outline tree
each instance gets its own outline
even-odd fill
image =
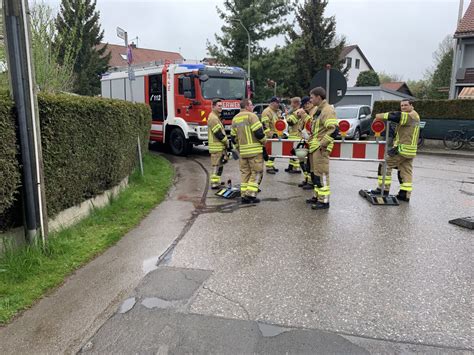
[[[293,42],[296,47],[295,56],[298,62],[293,68],[293,82],[296,88],[293,94],[307,95],[311,80],[316,72],[324,68],[326,64],[331,64],[334,69],[342,69],[344,61],[340,59],[340,54],[345,44],[345,38],[338,39],[336,35],[336,21],[334,16],[330,17],[324,17],[324,12],[328,2],[327,0],[305,0],[303,4],[298,6],[296,12],[296,21],[300,30],[289,29],[288,33],[289,41]]]
[[[380,82],[379,77],[375,71],[371,70],[366,70],[368,71],[362,71],[358,76],[356,82],[356,86],[358,87],[371,86],[379,86]]]
[[[402,81],[402,77],[400,75],[396,74],[388,74],[384,72],[379,72],[378,75],[379,80],[380,84],[383,84],[391,82],[400,82]]]
[[[53,44],[57,34],[53,12],[50,6],[43,3],[34,3],[31,10],[31,29],[32,49],[35,72],[36,83],[41,91],[72,91],[74,83],[74,74],[73,69],[74,63],[71,58],[65,58],[62,64],[59,63],[57,50]]]
[[[100,75],[107,71],[110,54],[105,55],[108,46],[97,47],[101,44],[104,32],[100,29],[99,18],[99,13],[95,10],[96,4],[96,0],[62,0],[59,12],[56,19],[56,26],[58,33],[55,44],[57,47],[59,60],[61,64],[67,62],[70,58],[74,58],[74,72],[76,75],[74,86],[74,91],[79,94],[86,95],[95,95],[100,93]]]
[[[433,72],[428,74],[429,85],[428,96],[433,99],[447,99],[449,95],[449,89],[451,76],[453,57],[453,40],[451,36],[447,36],[440,44],[438,50],[433,55],[435,62],[435,68]]]
[[[409,80],[408,79],[407,84],[414,97],[418,99],[427,99],[429,95],[429,85],[430,85],[429,81],[422,79],[419,80]]]
[[[288,26],[284,18],[290,12],[290,0],[225,0],[224,5],[224,9],[217,8],[218,16],[226,22],[221,28],[223,35],[215,35],[217,44],[211,44],[208,40],[207,45],[207,50],[211,56],[217,58],[218,62],[224,63],[230,65],[238,65],[246,68],[248,53],[247,45],[248,41],[247,33],[244,27],[248,30],[251,42],[251,56],[253,61],[259,56],[267,52],[267,51],[260,47],[259,42],[277,35],[285,33]]]

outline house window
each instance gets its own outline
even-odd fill
[[[346,59],[347,68],[351,68],[352,66],[352,58],[348,57]]]
[[[356,59],[355,64],[355,68],[358,69],[360,68],[360,59]]]

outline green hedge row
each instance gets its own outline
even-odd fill
[[[414,108],[420,115],[422,119],[449,119],[474,120],[474,100],[420,100],[414,102]],[[373,109],[373,113],[379,113],[393,111],[400,111],[400,101],[375,101]]]
[[[48,215],[51,218],[61,211],[105,191],[116,185],[132,171],[136,163],[137,138],[140,137],[143,152],[147,149],[151,122],[150,108],[144,104],[135,104],[123,101],[63,94],[58,95],[40,94],[38,98],[43,154],[46,195]],[[8,201],[0,201],[0,206],[11,204],[11,196]],[[15,169],[13,165],[8,169],[10,174],[14,174]],[[15,148],[15,141],[9,143],[10,149]],[[0,162],[4,152],[0,152]]]
[[[0,93],[0,216],[4,215],[8,209],[10,209],[18,195],[18,188],[20,184],[20,169],[17,157],[18,149],[16,142],[16,136],[15,123],[13,111],[13,104],[6,93]],[[0,225],[3,223],[0,220]]]

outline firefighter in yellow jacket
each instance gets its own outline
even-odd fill
[[[212,111],[209,115],[207,120],[208,128],[208,136],[209,150],[211,157],[211,163],[212,169],[210,178],[211,188],[214,189],[218,189],[221,184],[221,177],[223,170],[223,166],[227,161],[228,158],[227,153],[228,142],[224,127],[220,117],[222,110],[222,101],[219,99],[214,99],[212,105]]]
[[[276,97],[272,97],[270,101],[269,105],[262,113],[261,117],[261,121],[264,127],[264,131],[267,138],[277,138],[277,132],[276,134],[275,124],[279,117],[279,108],[280,100]],[[280,170],[275,167],[275,158],[269,158],[265,163],[266,168],[266,172],[270,174],[274,174]]]
[[[300,117],[296,113],[301,105],[301,97],[293,97],[290,101],[290,110],[286,118],[288,126],[288,139],[299,140],[301,139],[301,132],[299,128]],[[301,172],[299,159],[290,159],[288,168],[284,172],[300,174]]]
[[[297,111],[297,115],[298,115],[300,119],[298,129],[301,133],[301,136],[308,139],[311,132],[311,127],[313,118],[316,114],[317,106],[312,104],[309,96],[304,96],[301,101],[301,106],[302,108]],[[297,186],[304,188],[302,189],[306,190],[313,190],[314,188],[311,177],[311,158],[312,154],[308,154],[306,161],[302,165],[304,176],[304,181]]]
[[[259,189],[259,184],[260,178],[263,173],[263,147],[266,141],[266,137],[264,131],[263,126],[257,115],[252,112],[253,108],[252,103],[250,99],[243,99],[240,103],[241,111],[233,118],[232,122],[231,137],[235,146],[239,150],[240,156],[241,190],[241,202],[244,204],[261,202],[256,196]]]
[[[334,139],[337,133],[338,122],[334,108],[326,101],[326,91],[321,87],[317,87],[311,90],[310,95],[311,102],[317,107],[317,116],[313,118],[312,124],[311,135],[309,141],[309,151],[311,155],[311,176],[314,186],[314,196],[310,199],[306,201],[312,204],[312,209],[329,209],[330,186],[329,179],[329,157],[334,145]]]
[[[385,189],[384,194],[388,195],[392,180],[391,175],[393,167],[398,169],[398,177],[400,184],[400,190],[397,196],[399,200],[409,202],[410,197],[412,190],[412,183],[413,161],[417,152],[417,146],[420,129],[420,116],[414,109],[412,100],[402,100],[400,104],[401,111],[377,114],[375,118],[381,120],[387,120],[398,125],[396,131],[393,148],[388,151],[387,164],[387,169],[385,181]],[[378,171],[378,185],[377,189],[370,191],[375,194],[381,194],[381,188],[383,180],[382,164],[379,164]]]

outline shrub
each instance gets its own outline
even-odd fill
[[[425,119],[447,119],[470,120],[474,120],[474,100],[459,100],[425,100],[415,101],[414,104],[415,109],[420,115],[422,120]],[[376,101],[374,104],[373,113],[379,113],[393,111],[400,111],[400,101]]]

